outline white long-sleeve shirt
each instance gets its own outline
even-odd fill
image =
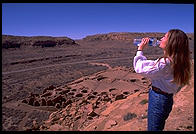
[[[169,59],[166,58],[166,62],[162,57],[158,63],[157,64],[158,59],[156,60],[146,60],[148,59],[144,56],[142,51],[137,51],[136,55],[134,58],[133,62],[134,70],[137,72],[135,73],[139,73],[146,77],[150,78],[152,83],[152,86],[154,86],[160,89],[165,92],[170,93],[176,93],[179,91],[181,87],[177,86],[176,84],[171,82],[173,79],[173,75],[171,71],[170,63]]]

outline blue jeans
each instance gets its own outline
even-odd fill
[[[150,88],[149,94],[148,111],[148,131],[161,131],[163,130],[165,125],[165,121],[168,117],[170,112],[171,112],[173,104],[173,95],[170,95],[168,96],[157,93],[151,89]]]

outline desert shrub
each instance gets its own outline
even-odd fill
[[[137,117],[138,116],[134,113],[127,113],[124,117],[124,121],[130,120]]]
[[[138,104],[144,105],[144,104],[148,103],[148,100],[145,99],[143,100]]]

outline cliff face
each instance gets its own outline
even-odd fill
[[[98,34],[90,36],[88,36],[82,39],[88,41],[103,40],[126,40],[131,41],[135,38],[142,37],[140,38],[148,36],[149,37],[154,37],[159,39],[165,34],[163,33],[137,33],[121,32],[112,32],[114,33],[102,34]]]
[[[156,38],[160,40],[165,34],[166,33],[161,33],[155,32],[151,33],[145,32],[147,33],[138,33],[122,32],[114,32],[110,33],[104,34],[99,34],[87,36],[81,40],[86,41],[91,41],[89,42],[96,41],[111,40],[121,40],[133,42],[133,39],[136,38],[151,37]],[[190,43],[191,45],[194,41],[194,33],[187,33],[188,38],[189,38]]]
[[[78,45],[75,41],[67,37],[59,37],[43,36],[34,36],[30,37],[24,36],[17,36],[7,35],[3,35],[2,38],[2,48],[20,48],[22,46],[39,46],[43,48],[44,47],[53,47],[57,45]]]
[[[2,48],[19,48],[22,46],[41,46],[42,48],[45,47],[53,47],[59,45],[80,45],[76,43],[75,40],[71,39],[67,37],[60,37],[42,36],[31,36],[33,37],[21,36],[3,35],[2,36]],[[121,40],[133,42],[133,38],[153,37],[160,39],[164,36],[165,33],[160,33],[156,32],[152,33],[139,33],[121,32],[110,32],[112,33],[103,34],[99,34],[87,36],[81,40],[86,41],[94,41],[113,40]],[[194,40],[194,34],[192,33],[188,33],[189,40]]]

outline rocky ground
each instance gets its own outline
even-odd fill
[[[121,131],[146,130],[146,117],[148,98],[148,90],[151,85],[149,80],[135,73],[132,68],[132,61],[136,51],[136,47],[128,40],[118,40],[119,37],[108,35],[114,40],[107,40],[106,36],[102,36],[102,40],[89,37],[83,40],[76,41],[76,45],[48,47],[41,48],[37,47],[27,47],[2,49],[2,130],[5,131],[31,130],[48,131],[54,130],[69,131]],[[174,98],[175,103],[171,115],[168,119],[166,125],[165,130],[180,131],[194,131],[194,77],[192,77],[191,85],[183,88]],[[155,59],[159,57],[162,53],[159,48],[153,48],[149,47],[144,52],[148,58]],[[194,55],[194,39],[191,39],[191,49]]]
[[[61,131],[147,131],[147,116],[148,94],[148,90],[151,84],[149,80],[125,68],[117,67],[100,72],[90,76],[79,79],[69,84],[70,91],[62,87],[60,92],[65,92],[73,95],[72,99],[68,99],[67,102],[71,102],[67,106],[62,108],[62,109],[52,113],[49,118],[39,129],[43,131],[52,131],[56,130]],[[193,75],[190,85],[183,87],[181,91],[174,96],[174,104],[173,109],[169,117],[166,122],[166,125],[164,131],[194,131],[194,77]]]

